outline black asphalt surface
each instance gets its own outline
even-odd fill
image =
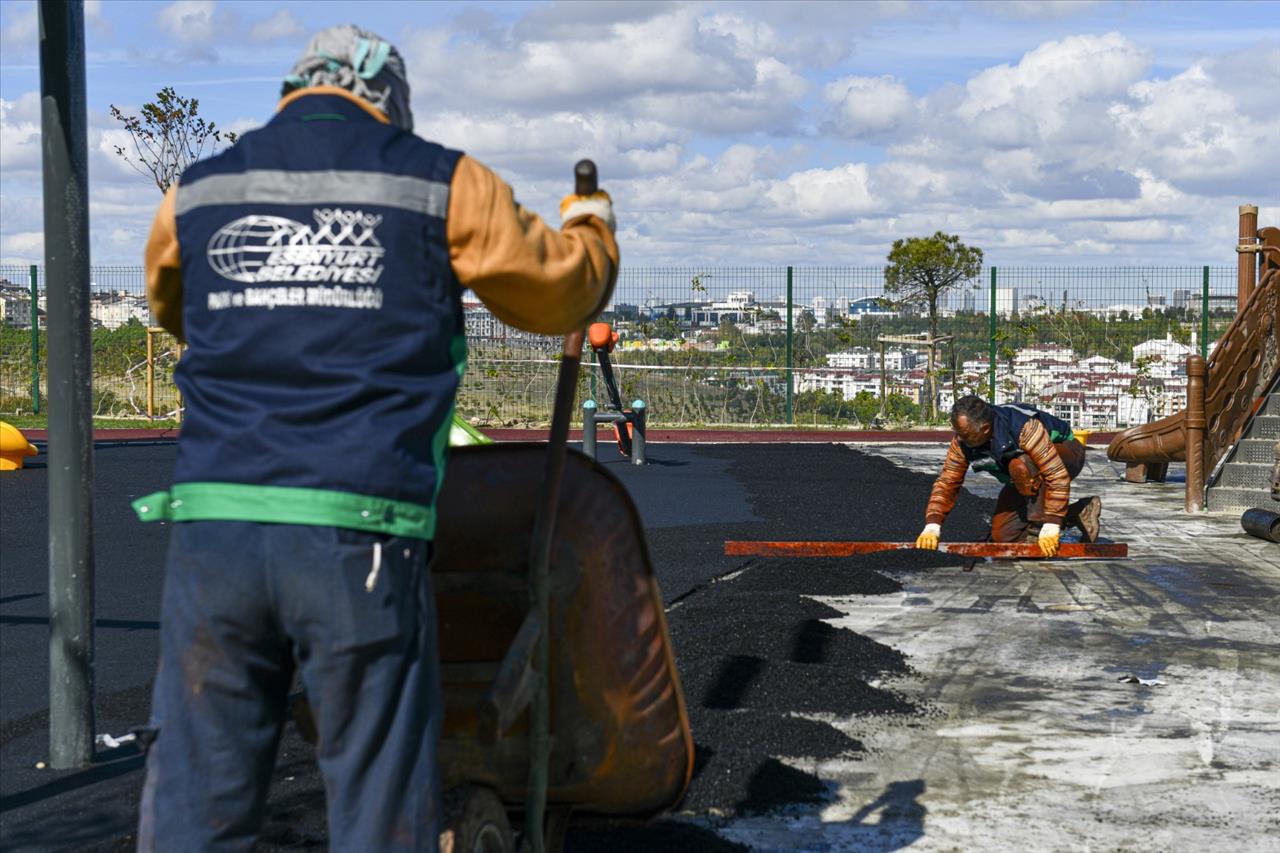
[[[600,460],[625,483],[643,518],[654,567],[669,608],[668,619],[697,747],[694,779],[678,814],[645,826],[605,826],[571,832],[568,850],[713,850],[741,849],[684,819],[807,809],[832,797],[824,782],[778,759],[856,755],[863,746],[832,726],[796,715],[912,715],[925,711],[868,682],[911,668],[900,652],[825,622],[839,612],[806,596],[863,596],[898,591],[901,572],[954,570],[960,562],[936,553],[892,552],[850,560],[726,558],[721,551],[725,539],[910,539],[918,533],[931,478],[839,445],[651,445],[649,466],[633,467],[602,442]],[[0,477],[0,850],[129,850],[141,781],[141,756],[129,746],[104,755],[91,769],[58,773],[33,768],[47,753],[47,471],[38,466]],[[97,559],[97,731],[118,735],[147,721],[167,527],[137,523],[128,502],[167,484],[174,456],[173,445],[99,447],[96,456],[95,544]],[[291,728],[283,740],[260,850],[325,849],[323,792],[311,750]],[[966,496],[946,526],[949,539],[981,538],[992,503]]]

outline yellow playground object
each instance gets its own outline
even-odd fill
[[[1074,438],[1082,445],[1087,445],[1089,436],[1092,434],[1092,430],[1074,429],[1073,434]]]
[[[17,428],[6,422],[0,421],[0,471],[16,470],[23,468],[25,457],[36,456],[38,451]]]

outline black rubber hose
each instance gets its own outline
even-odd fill
[[[1280,513],[1259,508],[1246,510],[1241,517],[1242,528],[1251,535],[1269,541],[1280,542]]]

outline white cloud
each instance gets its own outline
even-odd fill
[[[1098,5],[1099,0],[984,0],[978,4],[983,10],[995,15],[1027,19],[1044,19],[1055,20],[1085,13]]]
[[[968,81],[965,87],[968,96],[955,112],[960,117],[973,122],[986,118],[985,114],[1008,108],[1033,119],[1042,138],[1060,130],[1073,116],[1074,108],[1082,102],[1118,96],[1139,79],[1150,62],[1149,54],[1121,34],[1112,32],[1102,36],[1071,36],[1059,41],[1047,42],[1024,55],[1016,66],[1001,65],[985,70]]]
[[[705,17],[698,6],[661,7],[634,7],[637,14],[609,15],[590,21],[593,38],[583,38],[580,26],[517,27],[497,32],[475,29],[458,32],[436,29],[417,32],[404,43],[404,53],[415,97],[422,110],[474,109],[477,102],[526,112],[607,111],[713,133],[776,131],[788,128],[797,116],[796,102],[809,86],[798,71],[769,53],[767,35],[749,38],[729,26],[726,16]],[[516,32],[533,33],[527,40],[515,40]]]
[[[35,92],[26,92],[14,101],[0,99],[0,169],[9,180],[22,175],[39,175],[41,167],[40,135],[41,129],[41,117],[39,95]]]
[[[768,193],[768,198],[779,210],[794,214],[803,219],[826,221],[849,219],[856,215],[870,212],[877,207],[868,188],[869,174],[866,164],[851,164],[831,169],[813,169],[794,173],[785,180],[775,184]]]
[[[915,109],[914,99],[905,85],[888,74],[880,77],[845,77],[829,83],[824,89],[823,97],[832,106],[832,125],[839,134],[852,137],[875,136],[899,129],[913,117]]]
[[[560,112],[542,116],[528,117],[512,111],[483,114],[461,111],[426,114],[419,124],[419,132],[442,143],[459,148],[485,162],[500,163],[503,168],[530,176],[563,179],[565,165],[588,155],[612,178],[666,173],[678,166],[682,145],[689,136],[661,123],[641,119],[627,120],[605,115]]]
[[[19,8],[16,13],[11,12],[7,24],[0,33],[0,44],[7,50],[20,52],[24,55],[35,55],[38,48],[38,21],[36,3],[13,5],[9,9]]]
[[[178,0],[160,9],[156,16],[157,23],[161,29],[180,42],[189,45],[206,45],[213,40],[216,34],[215,10],[217,5],[215,0]]]
[[[43,232],[38,231],[12,233],[4,236],[0,243],[0,252],[7,257],[18,257],[32,259],[42,258],[44,250]]]
[[[1142,81],[1131,86],[1131,101],[1114,104],[1110,114],[1125,136],[1135,156],[1141,152],[1142,162],[1182,186],[1206,189],[1229,188],[1242,192],[1256,191],[1267,184],[1268,165],[1273,159],[1280,133],[1280,114],[1254,119],[1242,114],[1235,97],[1223,91],[1204,65],[1199,63],[1168,80]],[[1280,190],[1280,177],[1270,180],[1271,187]]]
[[[286,8],[280,8],[271,17],[255,22],[249,30],[249,36],[253,41],[262,42],[295,39],[299,39],[305,35],[306,31],[301,22]]]

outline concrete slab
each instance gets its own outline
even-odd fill
[[[1022,850],[1280,850],[1280,547],[1244,536],[1234,518],[1184,515],[1181,483],[1130,485],[1102,454],[1093,454],[1073,494],[1098,493],[1104,501],[1104,536],[1131,544],[1128,561],[980,564],[973,572],[904,573],[901,592],[871,597],[818,597],[845,615],[827,621],[903,652],[916,674],[885,679],[883,686],[933,711],[917,720],[821,717],[867,747],[865,754],[833,760],[790,763],[827,781],[836,792],[833,803],[788,815],[739,819],[720,828],[721,836],[759,850],[1017,849]],[[893,445],[861,449],[920,472],[937,472],[945,449]],[[993,496],[993,481],[969,477],[972,490]]]

